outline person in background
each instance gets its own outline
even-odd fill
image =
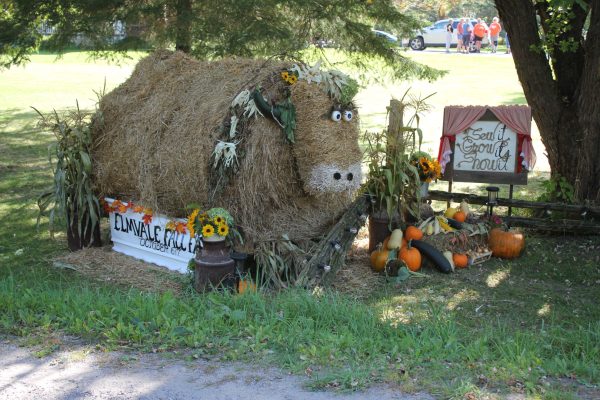
[[[498,40],[499,34],[502,30],[498,17],[494,17],[492,22],[489,27],[489,38],[491,50],[492,53],[496,53],[498,44]]]
[[[480,53],[481,45],[481,43],[487,32],[485,22],[483,22],[481,18],[477,18],[477,24],[474,26],[473,31],[474,39],[477,53]]]
[[[464,19],[460,19],[457,25],[456,31],[457,39],[457,52],[461,52],[463,47],[463,25],[465,20]]]
[[[508,33],[507,32],[505,36],[506,48],[506,54],[511,54],[510,42],[509,41]]]
[[[473,28],[472,24],[470,23],[469,19],[465,19],[463,25],[463,43],[464,53],[468,53],[469,51],[469,45],[471,40],[471,36]]]
[[[449,53],[452,40],[453,32],[453,19],[450,19],[449,22],[446,27],[446,53]]]

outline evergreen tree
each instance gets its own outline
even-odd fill
[[[344,52],[353,54],[352,60],[359,64],[367,60],[383,60],[398,79],[413,76],[430,79],[438,75],[436,71],[413,62],[403,56],[399,44],[394,45],[374,35],[371,28],[375,26],[392,32],[400,37],[410,37],[419,26],[418,21],[399,12],[392,0],[202,0],[0,0],[0,60],[4,66],[26,62],[29,55],[39,47],[42,37],[37,29],[43,22],[53,26],[56,30],[45,43],[45,47],[60,52],[71,45],[78,38],[82,46],[101,55],[114,55],[114,52],[143,47],[172,47],[203,59],[232,55],[243,56],[259,56],[282,55],[293,56],[317,39],[324,39]],[[114,27],[117,22],[124,23],[127,35],[124,39],[115,40]]]

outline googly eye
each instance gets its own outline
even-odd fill
[[[344,111],[343,117],[345,121],[351,121],[353,117],[353,112],[349,110],[345,110],[347,111]]]
[[[342,115],[340,111],[334,110],[331,114],[331,119],[336,122],[337,122],[341,121],[342,117]]]

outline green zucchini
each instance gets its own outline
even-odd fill
[[[462,223],[456,220],[451,218],[447,218],[448,224],[449,225],[453,228],[461,230],[463,226]]]
[[[448,260],[444,256],[442,252],[441,252],[431,245],[423,241],[419,240],[412,240],[410,245],[416,248],[420,251],[422,256],[431,262],[439,271],[444,273],[448,273],[452,272],[452,267]]]

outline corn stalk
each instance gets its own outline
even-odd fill
[[[77,103],[76,109],[60,115],[56,110],[46,116],[34,108],[40,117],[38,125],[42,129],[51,131],[56,136],[56,142],[50,145],[48,150],[49,160],[53,173],[53,185],[38,198],[39,215],[37,221],[39,227],[42,216],[48,215],[50,233],[52,237],[58,226],[66,227],[71,250],[79,249],[89,245],[100,245],[99,226],[100,212],[101,208],[98,199],[93,192],[91,179],[92,171],[92,163],[90,154],[92,113],[82,111]],[[101,118],[100,114],[96,113],[93,118]]]

